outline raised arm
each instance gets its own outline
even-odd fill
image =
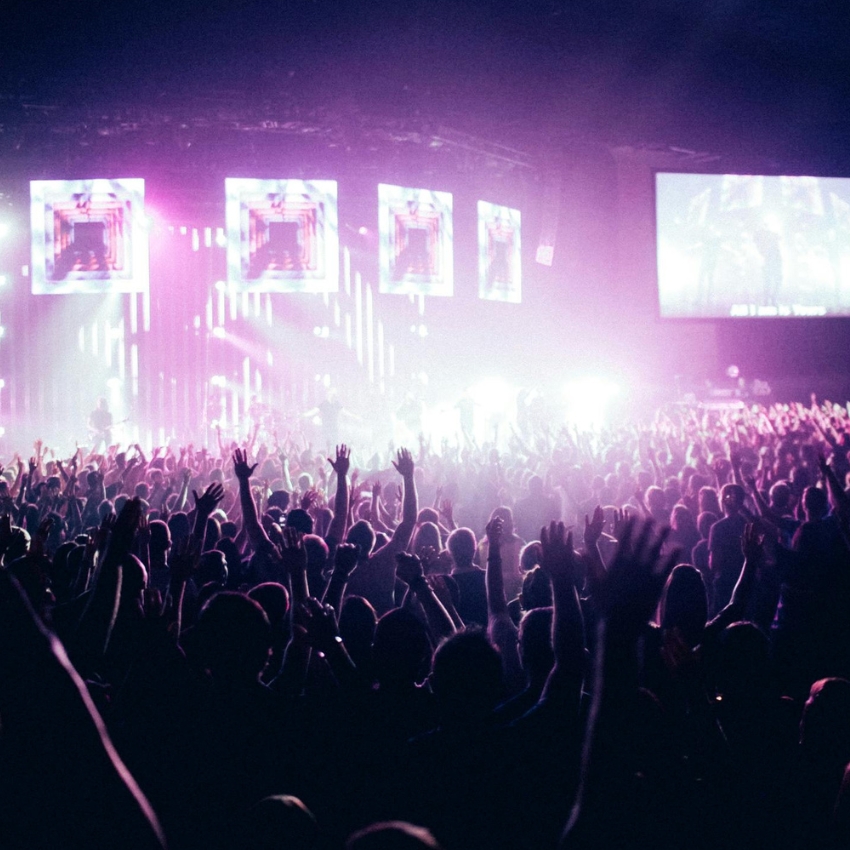
[[[397,454],[397,460],[393,462],[393,466],[402,477],[403,483],[403,499],[402,520],[396,527],[390,540],[382,550],[388,549],[393,553],[404,550],[407,546],[415,526],[418,509],[417,496],[414,477],[415,465],[411,454],[407,449],[401,448]]]
[[[273,545],[259,521],[257,511],[250,488],[250,479],[258,464],[248,465],[246,452],[237,448],[233,453],[234,473],[237,478],[239,485],[240,504],[243,518],[243,526],[253,550],[257,552],[266,547]]]
[[[502,521],[501,517],[495,517],[487,526],[488,554],[485,577],[485,581],[488,611],[488,633],[491,640],[500,651],[505,678],[511,690],[521,690],[525,679],[518,653],[518,632],[508,613],[507,603],[505,597],[501,553]]]
[[[3,718],[4,769],[15,778],[0,804],[0,817],[4,825],[4,845],[24,847],[85,847],[91,850],[105,850],[119,846],[141,850],[162,850],[166,843],[155,813],[116,752],[84,684],[68,660],[61,643],[44,628],[9,572],[0,570],[0,712]]]
[[[344,540],[348,516],[349,502],[349,488],[348,473],[350,466],[350,449],[344,445],[336,447],[336,460],[327,459],[337,476],[337,485],[334,503],[334,516],[326,536],[327,540],[333,540],[338,543]]]
[[[541,569],[548,577],[552,585],[553,607],[552,641],[555,664],[547,682],[542,698],[546,699],[558,693],[568,698],[571,708],[578,709],[585,664],[585,648],[583,616],[576,586],[578,564],[573,545],[573,533],[567,533],[563,522],[551,522],[549,526],[541,528]]]
[[[425,613],[427,621],[433,637],[437,640],[447,637],[455,632],[454,624],[450,615],[442,604],[424,576],[420,559],[414,555],[401,552],[396,554],[396,574],[400,581],[404,582],[416,596]]]

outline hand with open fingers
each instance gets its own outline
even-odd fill
[[[343,477],[348,474],[350,466],[350,450],[345,444],[336,447],[336,460],[328,459],[328,461],[338,477]]]
[[[557,522],[552,521],[548,527],[542,527],[540,532],[541,554],[540,568],[553,581],[561,580],[574,583],[578,566],[578,560],[573,547],[573,536],[571,531],[568,532],[563,522]]]
[[[279,549],[282,563],[285,570],[291,576],[306,571],[307,563],[307,552],[303,545],[303,534],[291,526],[284,526],[282,530],[283,542]]]
[[[201,514],[208,516],[213,512],[224,497],[224,488],[219,482],[212,482],[200,497],[197,492],[193,489],[193,496],[195,500],[196,510]]]
[[[402,448],[397,452],[397,460],[393,461],[393,465],[399,474],[406,478],[413,475],[415,467],[413,458],[409,450]]]
[[[594,596],[594,603],[601,617],[637,631],[646,624],[653,615],[668,575],[678,561],[680,554],[678,549],[670,555],[662,558],[661,551],[671,531],[667,526],[658,532],[652,519],[639,523],[633,519],[629,523],[615,555],[604,577],[599,580]]]
[[[248,480],[254,472],[258,464],[249,465],[247,458],[247,450],[236,448],[233,454],[234,473],[240,482]]]
[[[605,522],[604,512],[601,506],[597,505],[594,510],[592,520],[585,516],[584,542],[587,549],[595,546],[602,534]]]
[[[741,539],[742,552],[745,559],[750,562],[759,562],[763,559],[764,553],[764,545],[766,537],[766,532],[759,521],[745,524]]]
[[[327,654],[337,645],[341,643],[335,612],[331,605],[323,604],[313,597],[309,597],[297,606],[300,610],[299,615],[299,622],[305,630],[308,644],[317,651]]]

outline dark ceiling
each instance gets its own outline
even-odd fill
[[[66,155],[69,147],[155,148],[227,143],[232,134],[250,134],[261,141],[285,134],[320,148],[362,150],[380,156],[389,144],[464,152],[519,170],[570,145],[674,147],[720,155],[730,166],[751,161],[767,167],[845,173],[850,134],[850,4],[777,0],[580,0],[531,0],[516,2],[300,0],[286,2],[199,0],[35,0],[4,8],[0,36],[0,158]]]

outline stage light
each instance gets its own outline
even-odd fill
[[[4,222],[0,222],[0,238],[6,237],[10,231],[10,227],[8,223]]]
[[[0,389],[6,388],[5,387],[5,380],[1,378],[0,379]]]
[[[117,377],[109,378],[106,383],[108,388],[112,390],[116,390],[121,388],[123,383],[121,379]]]
[[[214,387],[224,388],[227,382],[225,376],[221,375],[215,375],[210,378],[210,385]]]
[[[5,332],[6,330],[4,326],[0,325],[0,338],[2,338],[5,336]]]
[[[220,280],[215,282],[215,287],[216,291],[221,292],[226,292],[227,288],[227,285],[225,281]]]
[[[366,226],[361,226],[358,230],[358,234],[361,236],[366,236],[369,234],[369,230]]]
[[[212,334],[215,338],[220,339],[224,339],[226,336],[226,332],[223,326],[217,326],[212,330]]]
[[[0,275],[0,287],[2,287],[6,285],[8,281],[7,277],[4,275]]]
[[[566,420],[580,429],[590,429],[605,424],[610,403],[615,396],[619,394],[620,388],[617,383],[604,376],[587,376],[567,382],[563,388],[565,403]]]

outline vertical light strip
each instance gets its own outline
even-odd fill
[[[374,382],[375,375],[374,340],[373,317],[373,298],[371,285],[366,285],[366,342],[368,375],[370,382]]]
[[[362,292],[362,282],[360,274],[356,272],[354,281],[355,287],[355,330],[356,350],[358,362],[363,365],[363,315]]]

